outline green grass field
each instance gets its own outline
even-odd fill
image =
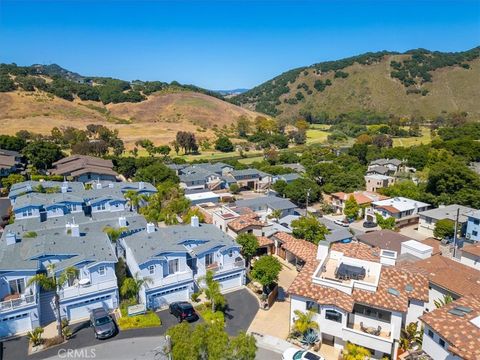
[[[330,133],[326,131],[326,129],[315,128],[311,128],[307,130],[307,145],[311,144],[320,143],[326,142],[329,134]]]
[[[393,146],[396,147],[401,147],[399,146],[408,147],[423,144],[429,144],[432,140],[429,128],[425,127],[422,127],[422,136],[420,137],[414,137],[394,138],[393,141]]]

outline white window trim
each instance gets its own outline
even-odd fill
[[[13,295],[13,293],[11,293],[10,281],[14,281],[23,280],[24,284],[24,290],[28,289],[27,288],[27,284],[26,277],[18,277],[20,278],[9,279],[7,282],[8,288],[10,295]]]
[[[106,269],[105,265],[100,265],[102,266],[99,266],[98,270],[99,276],[106,276]],[[102,272],[102,268],[103,270],[103,275]]]

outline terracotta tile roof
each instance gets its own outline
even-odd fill
[[[232,221],[228,223],[228,226],[233,230],[237,232],[252,226],[255,227],[260,227],[265,226],[263,222],[257,219],[257,215],[255,214],[245,214]]]
[[[421,241],[420,242],[433,248],[432,252],[432,256],[434,255],[441,254],[440,245],[440,241],[434,238],[428,238]]]
[[[292,253],[306,262],[312,261],[316,261],[317,250],[317,246],[312,243],[302,239],[297,239],[291,235],[283,232],[280,232],[273,235],[283,243],[281,246],[286,250]]]
[[[312,276],[319,263],[318,261],[311,261],[306,263],[291,285],[288,290],[290,294],[306,297],[322,305],[328,305],[335,306],[348,312],[352,312],[354,303],[353,298],[347,294],[336,289],[323,286],[312,283]]]
[[[334,197],[341,199],[343,201],[348,200],[352,194],[355,200],[359,205],[363,205],[368,204],[374,201],[387,200],[389,197],[374,192],[362,191],[357,191],[352,193],[348,193],[340,192],[332,193],[331,196]]]
[[[429,291],[428,280],[426,276],[403,269],[383,266],[382,268],[378,285],[376,292],[354,289],[352,295],[355,301],[361,303],[381,308],[402,312],[408,311],[408,301],[412,299],[428,302],[429,298]]]
[[[470,244],[463,247],[462,250],[464,252],[478,256],[480,256],[480,243],[476,243],[474,244]]]
[[[339,242],[331,244],[331,250],[342,252],[346,256],[350,257],[369,261],[380,262],[380,248],[376,247],[372,247],[368,245],[361,242],[356,242],[344,243]]]
[[[202,214],[204,218],[204,222],[208,224],[212,224],[213,223],[213,219],[210,213],[204,209],[200,207],[195,206],[191,206],[191,210],[197,210]]]
[[[392,206],[388,205],[382,205],[384,206],[379,206],[376,208],[380,209],[384,209],[390,213],[394,214],[397,213],[401,213],[399,212],[401,211],[396,208]]]
[[[480,294],[480,271],[474,269],[451,259],[440,255],[436,255],[429,258],[421,260],[411,264],[407,264],[402,267],[421,273],[426,276],[430,282],[461,296]]]
[[[420,319],[442,337],[449,345],[448,350],[463,359],[468,360],[476,360],[480,359],[480,327],[471,322],[471,320],[480,317],[480,298],[477,293],[477,296],[466,296],[459,299],[438,309],[432,311],[421,316]],[[451,314],[449,311],[458,306],[469,307],[472,311],[461,316]]]
[[[264,236],[257,236],[259,247],[269,246],[274,245],[274,241],[271,239]]]

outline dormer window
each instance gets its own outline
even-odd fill
[[[171,261],[170,259],[168,263],[169,267],[169,274],[173,274],[177,272],[179,272],[179,260],[177,259],[172,259]]]
[[[106,274],[106,270],[105,266],[100,266],[98,269],[99,276],[105,276]]]
[[[231,248],[228,252],[228,256],[231,257],[233,256],[233,251]]]

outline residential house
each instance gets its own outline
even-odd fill
[[[380,250],[362,243],[351,242],[349,243],[334,243],[329,247],[325,245],[318,245],[316,258],[307,261],[289,289],[291,300],[291,324],[295,322],[295,310],[304,312],[310,310],[316,312],[313,318],[319,325],[319,331],[323,344],[333,346],[341,351],[348,341],[369,349],[373,358],[379,359],[385,356],[396,359],[401,331],[407,325],[418,320],[428,302],[428,281],[425,276],[406,270],[381,264]]]
[[[244,189],[248,189],[258,191],[267,190],[271,185],[273,181],[273,177],[271,175],[256,169],[246,169],[244,170],[235,170],[231,171],[229,175],[230,175],[235,179],[236,183],[240,188]]]
[[[480,210],[477,210],[467,214],[468,220],[467,222],[465,234],[466,238],[472,241],[480,241]]]
[[[395,183],[395,178],[393,177],[382,174],[377,173],[373,173],[364,177],[366,186],[366,190],[369,192],[376,192],[380,189],[389,187]]]
[[[376,221],[376,217],[375,214],[379,214],[385,218],[391,217],[395,219],[397,227],[401,227],[418,223],[418,213],[429,209],[430,204],[402,197],[397,197],[389,199],[376,201],[372,202],[372,207],[366,211],[365,216],[366,220],[372,221]]]
[[[72,155],[53,163],[53,168],[48,171],[52,174],[59,175],[71,178],[72,180],[86,183],[94,181],[111,181],[115,182],[118,175],[113,169],[113,165],[112,161],[90,156],[82,155]]]
[[[0,149],[0,177],[8,176],[13,173],[22,168],[21,160],[21,156],[18,152]]]
[[[191,294],[203,285],[202,278],[208,270],[214,271],[214,280],[218,280],[223,291],[242,286],[245,281],[245,263],[240,253],[240,246],[229,236],[212,224],[198,224],[198,217],[192,217],[191,225],[180,225],[163,228],[157,228],[152,224],[147,224],[147,230],[135,233],[121,239],[122,246],[126,249],[126,262],[131,272],[144,279],[148,278],[140,292],[140,300],[149,308],[154,309],[163,307],[174,301],[188,301]]]
[[[433,237],[434,232],[436,224],[439,220],[448,219],[454,222],[457,220],[457,210],[459,214],[458,221],[458,226],[459,232],[462,237],[465,235],[467,224],[468,218],[468,214],[476,210],[469,207],[455,204],[451,205],[445,206],[441,205],[437,208],[419,212],[419,218],[418,231],[423,234],[429,237]]]
[[[262,219],[266,219],[274,211],[280,211],[280,218],[289,215],[295,215],[296,213],[297,206],[288,199],[274,196],[263,196],[260,197],[242,200],[237,200],[234,204],[238,207],[245,207],[249,208],[258,214]]]
[[[463,248],[462,246],[461,253],[460,262],[463,264],[473,268],[480,271],[480,243],[478,242],[474,242],[476,243],[470,244],[464,243]]]
[[[424,325],[423,332],[422,351],[435,360],[452,360],[456,359],[473,360],[480,359],[480,298],[477,293],[477,296],[466,296],[442,307],[424,314],[420,318]]]
[[[206,203],[218,203],[220,200],[220,195],[217,194],[211,191],[186,191],[185,196],[188,200],[189,199],[192,205],[196,205]]]
[[[403,162],[397,159],[386,159],[378,159],[371,162],[370,163],[367,170],[367,174],[393,175],[396,175],[401,169]]]
[[[388,197],[373,192],[365,191],[356,191],[352,193],[348,193],[340,192],[332,193],[330,197],[329,204],[333,207],[335,214],[344,214],[345,204],[352,196],[361,208],[369,207],[372,202],[377,201],[388,199]],[[362,211],[360,208],[359,213],[360,217]]]
[[[14,205],[16,198],[27,194],[36,193],[67,193],[80,192],[85,190],[83,183],[77,182],[61,181],[30,181],[32,180],[18,183],[12,185],[9,192],[8,197]]]
[[[293,182],[293,181],[302,177],[300,174],[296,173],[288,173],[286,174],[278,175],[274,177],[274,180],[275,182],[280,180],[286,182],[287,184]]]

